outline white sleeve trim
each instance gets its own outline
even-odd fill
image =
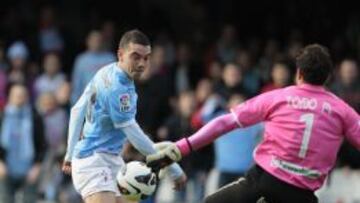
[[[133,119],[120,123],[114,123],[114,127],[117,128],[117,129],[126,127],[131,125],[135,123],[136,123],[135,119]]]
[[[230,109],[231,114],[233,117],[235,121],[241,129],[242,127],[243,129],[243,125],[241,123],[238,119],[236,115],[236,114],[233,109]]]

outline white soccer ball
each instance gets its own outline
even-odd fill
[[[153,194],[156,188],[157,184],[157,178],[155,173],[153,173],[149,167],[147,167],[145,163],[137,161],[133,161],[126,164],[126,167],[119,171],[117,175],[117,181],[120,192],[124,198],[133,201],[138,201],[144,199]]]

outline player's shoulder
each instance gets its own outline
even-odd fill
[[[129,90],[127,89],[135,88],[133,80],[130,79],[127,75],[117,64],[118,63],[113,63],[103,69],[105,69],[104,74],[100,74],[102,79],[105,84],[108,84],[110,92],[115,93],[123,92]]]
[[[105,89],[109,89],[112,85],[112,75],[113,63],[110,63],[100,68],[96,73],[94,77],[94,84],[95,82],[98,87],[100,85],[101,87],[103,84]]]

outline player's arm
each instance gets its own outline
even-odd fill
[[[121,129],[125,134],[130,143],[142,154],[145,156],[156,153],[157,150],[155,148],[154,142],[145,134],[136,121],[133,120],[123,127],[121,127]],[[172,164],[169,168],[170,175],[172,179],[176,179],[183,175],[184,173],[178,164]]]
[[[270,112],[270,104],[272,101],[272,92],[268,93],[265,93],[247,101],[231,110],[231,112],[225,115],[216,118],[209,122],[194,134],[187,138],[183,138],[175,143],[169,143],[167,148],[155,154],[147,156],[148,165],[154,168],[161,168],[175,161],[179,161],[183,157],[191,153],[192,151],[197,150],[209,144],[222,135],[233,130],[238,127],[246,127],[260,122],[266,120],[267,116]]]
[[[137,123],[135,119],[136,105],[136,101],[132,100],[135,99],[127,93],[116,91],[109,95],[108,99],[109,105],[109,112],[115,128],[122,130],[125,134],[130,143],[142,154],[146,156],[147,155],[155,153],[156,151],[154,144],[150,139],[143,131]],[[176,163],[170,167],[170,176],[176,179],[181,177],[185,174],[180,167]],[[119,99],[122,98],[122,101]]]
[[[70,118],[68,130],[68,134],[67,147],[66,154],[64,159],[63,170],[66,174],[71,172],[71,161],[73,154],[74,148],[79,139],[83,125],[84,119],[85,119],[86,109],[87,104],[89,96],[91,95],[90,84],[91,83],[89,83],[84,92],[77,102],[76,103],[71,109],[70,114]]]
[[[360,117],[356,112],[355,110],[350,107],[346,108],[346,115],[344,118],[344,127],[345,131],[344,133],[348,141],[359,150],[360,150]]]

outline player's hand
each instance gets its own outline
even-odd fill
[[[178,191],[184,188],[186,184],[187,178],[186,174],[184,174],[175,180],[174,181],[174,185],[173,189],[177,190]]]
[[[163,142],[155,143],[154,146],[156,150],[156,151],[160,151],[164,149],[164,147],[165,149],[167,145],[163,143],[172,143],[169,141],[165,141]],[[160,170],[159,172],[158,170],[158,177],[159,179],[163,179],[168,173],[169,166],[168,166],[166,167],[165,167],[161,169]],[[155,172],[157,172],[156,170]]]
[[[69,161],[64,161],[62,167],[63,174],[64,173],[68,175],[71,175],[71,169],[72,171],[71,166],[71,162]]]
[[[162,142],[157,144],[157,149],[161,149],[155,153],[147,156],[146,159],[147,165],[151,168],[156,172],[165,167],[171,164],[171,163],[180,161],[182,157],[180,151],[174,142]]]

